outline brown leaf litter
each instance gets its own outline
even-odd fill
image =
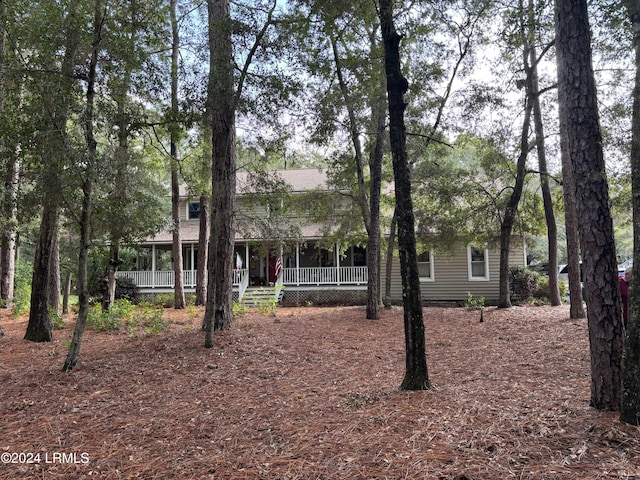
[[[149,336],[87,332],[78,366],[70,375],[61,371],[73,327],[71,318],[51,343],[34,344],[23,340],[26,318],[1,318],[6,336],[0,339],[1,382],[0,413],[0,479],[519,479],[640,479],[640,428],[619,423],[616,412],[600,412],[590,408],[589,353],[586,320],[569,320],[567,307],[485,308],[483,324],[478,313],[458,308],[424,308],[431,390],[420,392],[399,391],[405,365],[402,308],[383,310],[380,321],[366,320],[363,307],[307,308],[278,308],[276,317],[253,311],[237,319],[233,330],[216,335],[213,349],[204,349],[200,325],[202,309],[165,310],[165,317],[173,320],[171,332]]]

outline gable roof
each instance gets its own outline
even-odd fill
[[[289,170],[276,170],[268,172],[276,175],[291,186],[293,192],[304,192],[317,189],[328,189],[326,169],[291,169]],[[243,191],[248,179],[248,172],[240,171],[236,175],[237,183],[236,190],[238,194]]]
[[[302,169],[273,170],[268,173],[278,175],[284,181],[291,186],[292,192],[304,192],[317,189],[328,189],[327,174],[325,169],[301,168]],[[249,173],[245,171],[238,171],[236,175],[236,194],[241,195],[246,189]],[[180,197],[189,197],[190,195],[185,185],[180,185]]]

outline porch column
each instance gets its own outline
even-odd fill
[[[155,287],[156,267],[156,247],[154,243],[152,246],[152,278],[151,283],[153,289]]]
[[[192,281],[194,288],[196,283],[195,278],[196,278],[195,269],[195,246],[192,242],[190,246],[191,250],[191,254],[190,256],[191,258],[190,269],[193,273],[189,276],[193,279]]]
[[[296,243],[296,285],[299,286],[300,284],[300,275],[299,277],[300,269],[299,265],[300,263],[300,245],[298,240]]]
[[[340,262],[339,245],[337,242],[334,246],[334,252],[336,259],[336,272],[337,284],[340,285]]]

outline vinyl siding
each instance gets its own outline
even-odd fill
[[[468,291],[475,297],[484,297],[486,303],[497,303],[499,288],[499,250],[488,250],[489,266],[489,281],[469,281],[467,253],[467,248],[460,248],[455,250],[453,254],[432,254],[432,260],[434,264],[434,280],[421,282],[421,293],[423,302],[461,302],[467,299]],[[402,284],[400,271],[399,260],[397,256],[393,258],[391,289],[391,298],[394,303],[402,302]],[[521,241],[513,239],[510,257],[510,265],[523,265],[525,261],[524,248]],[[382,261],[382,285],[386,276],[385,262]]]

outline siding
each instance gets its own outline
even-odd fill
[[[440,302],[461,302],[466,300],[468,291],[475,297],[484,297],[487,304],[496,304],[499,294],[499,250],[489,250],[488,254],[489,262],[489,281],[470,281],[468,277],[467,248],[458,248],[451,254],[435,254],[431,257],[434,264],[434,281],[421,282],[421,293],[423,302],[435,301]],[[402,303],[402,285],[399,260],[395,255],[392,266],[391,299],[394,303]],[[523,265],[525,261],[524,248],[521,241],[513,239],[510,257],[510,265]],[[381,281],[383,287],[386,276],[386,263],[383,258],[382,264]]]

